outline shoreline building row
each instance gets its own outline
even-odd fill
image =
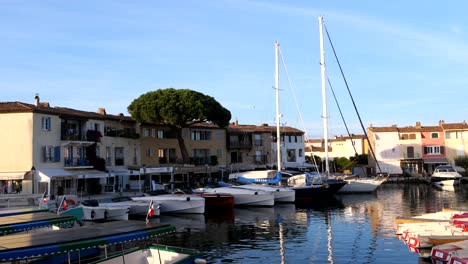
[[[181,152],[175,134],[170,127],[159,124],[140,124],[129,116],[107,114],[103,107],[96,112],[91,112],[61,107],[52,107],[48,102],[41,102],[38,94],[32,104],[20,102],[0,102],[0,123],[3,128],[0,132],[0,159],[0,194],[15,192],[38,194],[46,191],[51,194],[83,194],[95,192],[116,192],[124,190],[143,190],[151,187],[153,182],[161,182],[164,177],[175,176],[176,180],[185,181],[191,180],[201,174],[224,173],[246,170],[271,168],[276,167],[276,126],[262,125],[242,125],[237,122],[232,123],[226,128],[220,128],[209,123],[196,124],[184,129],[182,133],[190,158],[189,164],[181,164]],[[304,132],[295,128],[283,126],[281,130],[282,150],[282,167],[305,166]]]

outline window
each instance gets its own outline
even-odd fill
[[[288,149],[287,152],[287,162],[296,162],[296,153],[295,149]]]
[[[98,123],[94,123],[94,130],[96,131],[100,131],[100,124]]]
[[[100,153],[100,146],[96,145],[96,150],[95,154],[96,152],[96,157],[100,157],[101,156]]]
[[[409,139],[416,139],[416,134],[413,133],[409,135]]]
[[[407,140],[408,138],[408,134],[402,134],[401,137],[402,140]]]
[[[216,156],[219,158],[217,159],[222,158],[222,149],[217,149],[216,152]]]
[[[222,140],[222,132],[218,131],[217,133],[216,131],[216,139],[218,140]]]
[[[151,129],[149,128],[144,128],[144,136],[147,137],[151,137]]]
[[[110,147],[106,147],[106,165],[111,165],[112,157],[111,153],[111,149]]]
[[[149,147],[147,147],[145,151],[146,158],[147,157],[151,157],[151,148]]]
[[[193,152],[193,159],[195,164],[199,165],[206,164],[210,164],[210,150],[208,149],[194,149]]]
[[[60,162],[60,146],[55,146],[57,147],[51,146],[43,146],[42,149],[42,161],[45,162]]]
[[[191,139],[195,141],[204,140],[210,140],[211,138],[211,131],[207,131],[195,130],[191,132]]]
[[[137,147],[134,147],[133,160],[133,165],[137,165],[138,149]]]
[[[115,166],[123,166],[124,164],[124,148],[122,147],[115,147]]]
[[[438,132],[435,132],[431,133],[431,138],[439,138],[439,133]]]
[[[462,132],[458,131],[454,131],[450,132],[446,132],[445,135],[446,139],[461,139],[462,137]]]
[[[298,157],[303,157],[303,149],[299,149],[298,152]]]
[[[413,146],[409,146],[408,148],[407,146],[407,158],[414,158],[414,148]]]
[[[41,122],[41,127],[43,131],[51,131],[51,118],[49,117],[42,117]]]
[[[157,138],[161,138],[160,139],[164,138],[164,131],[162,130],[157,130]]]
[[[263,143],[262,141],[261,134],[254,134],[254,138],[255,146],[260,146],[264,145],[261,143]]]
[[[444,146],[425,146],[424,149],[424,154],[431,155],[437,155],[444,154]]]
[[[167,149],[158,149],[158,154],[159,162],[160,164],[164,164],[168,162],[167,155],[168,155],[167,153]]]

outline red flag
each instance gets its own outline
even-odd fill
[[[68,208],[67,202],[65,198],[63,201],[62,208],[63,210],[67,210]]]
[[[151,217],[154,216],[154,208],[153,201],[152,199],[148,210],[147,216],[146,219],[147,223]]]

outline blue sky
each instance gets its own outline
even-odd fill
[[[0,0],[0,101],[18,101],[32,103],[36,93],[53,106],[61,106],[90,111],[103,107],[111,114],[128,113],[126,109],[132,100],[149,91],[168,87],[192,89],[214,97],[243,124],[275,123],[274,60],[274,42],[279,41],[287,70],[282,67],[280,79],[282,123],[304,130],[310,138],[322,137],[322,113],[318,16],[323,16],[365,127],[369,126],[412,125],[419,120],[424,125],[436,125],[441,118],[447,122],[461,122],[467,119],[466,88],[468,81],[467,3],[460,1],[441,2],[437,1],[269,1],[220,0],[204,1],[38,1]],[[362,134],[360,127],[328,42],[326,42],[326,60],[328,73],[351,133]],[[346,135],[345,130],[329,89],[328,93],[329,135]],[[300,121],[299,112],[304,122]]]

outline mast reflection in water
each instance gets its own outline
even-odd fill
[[[307,207],[297,207],[293,204],[279,204],[269,208],[235,208],[231,213],[217,212],[194,217],[185,215],[165,216],[153,221],[174,224],[178,232],[158,242],[172,245],[199,249],[208,263],[411,263],[426,262],[419,255],[410,252],[403,242],[396,237],[394,220],[398,215],[407,217],[441,210],[445,207],[456,208],[468,208],[466,200],[468,186],[462,185],[454,192],[440,191],[428,185],[417,185],[384,184],[373,194],[340,195],[320,203],[313,204]]]

